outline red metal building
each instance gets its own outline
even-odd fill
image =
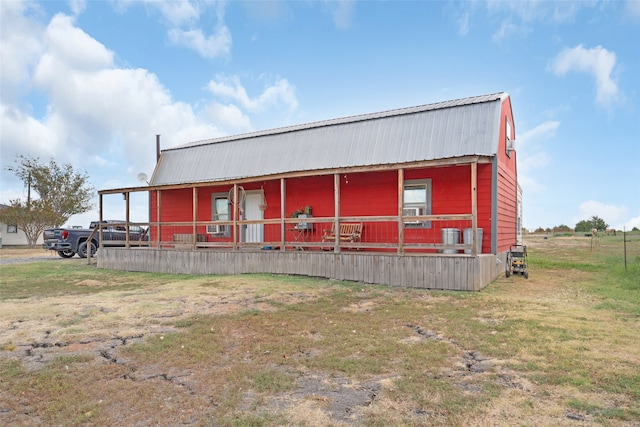
[[[477,290],[489,284],[504,268],[500,267],[510,246],[516,242],[518,206],[515,131],[510,98],[505,92],[377,113],[350,117],[191,143],[162,151],[148,187],[105,190],[99,196],[145,191],[150,193],[150,248],[104,249],[98,260],[101,267],[185,273],[221,273],[266,272],[320,276],[374,283],[431,288]]]

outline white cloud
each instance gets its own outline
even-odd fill
[[[337,1],[330,1],[326,3],[332,8],[332,16],[335,27],[339,29],[345,29],[349,27],[351,23],[352,18],[355,11],[356,2],[353,0],[341,0]]]
[[[143,4],[151,8],[157,9],[171,27],[177,27],[187,25],[192,25],[198,21],[201,13],[200,7],[201,3],[196,1],[184,0],[164,0],[160,1],[156,0],[111,0],[113,8],[120,13],[125,13],[130,6],[134,5]]]
[[[0,1],[0,36],[2,41],[0,45],[0,61],[1,65],[0,80],[0,95],[3,103],[16,103],[20,94],[28,83],[31,68],[37,61],[42,48],[41,37],[44,27],[33,15],[39,15],[38,5],[16,1]]]
[[[49,61],[58,61],[77,71],[93,71],[102,69],[113,64],[113,52],[109,51],[106,47],[91,37],[79,28],[74,26],[74,18],[59,14],[53,17],[44,34],[45,42],[45,46],[47,51],[38,68],[47,67]]]
[[[637,228],[640,229],[640,214],[639,212],[638,216],[632,218],[623,224],[622,227],[617,226],[616,229],[619,229],[629,231],[633,230],[633,228]]]
[[[150,5],[157,7],[165,19],[175,26],[189,25],[199,20],[200,14],[199,5],[197,2],[193,2],[180,0],[177,1],[173,0],[154,1],[146,2]]]
[[[516,138],[516,150],[518,157],[518,179],[524,191],[528,193],[540,193],[546,188],[534,178],[538,169],[542,169],[546,166],[551,163],[551,159],[547,152],[540,146],[539,142],[555,137],[556,131],[560,127],[560,122],[556,121],[546,121],[531,129],[524,132]]]
[[[232,42],[231,34],[224,22],[224,15],[225,1],[215,3],[184,1],[150,1],[149,4],[158,8],[165,19],[171,24],[171,28],[167,32],[169,40],[176,45],[192,49],[204,58],[211,59],[221,57],[226,57],[230,54]],[[198,24],[202,12],[201,7],[205,8],[211,4],[217,6],[216,14],[218,21],[212,34],[207,36],[203,30]]]
[[[209,82],[208,89],[215,95],[222,97],[231,99],[237,102],[244,108],[252,112],[257,112],[262,111],[267,107],[277,105],[284,105],[287,109],[292,110],[297,107],[297,100],[295,94],[295,89],[286,79],[278,78],[274,84],[267,87],[258,97],[250,98],[245,89],[242,85],[239,78],[235,76],[228,76],[216,75],[217,81],[213,80]]]
[[[626,5],[626,9],[628,13],[628,16],[633,20],[637,22],[640,22],[640,0],[627,0]]]
[[[219,130],[191,109],[190,105],[172,100],[169,91],[160,83],[155,75],[143,69],[122,69],[114,67],[114,54],[75,25],[72,18],[57,14],[43,33],[40,59],[34,69],[32,87],[38,89],[48,102],[46,113],[42,119],[33,118],[26,110],[2,102],[0,112],[3,154],[10,158],[17,154],[46,158],[54,157],[92,171],[93,178],[98,180],[101,169],[106,176],[115,169],[126,170],[134,177],[140,171],[151,172],[154,164],[155,134],[165,134],[163,148],[189,142],[193,136],[201,139],[220,135]]]
[[[458,32],[461,36],[466,36],[469,32],[470,27],[469,18],[469,12],[465,11],[457,18]]]
[[[207,109],[207,113],[212,121],[225,124],[230,127],[232,131],[231,133],[252,131],[250,118],[245,114],[244,114],[240,108],[232,104],[228,104],[224,105],[220,103],[212,103]]]
[[[578,216],[574,218],[574,224],[582,220],[587,220],[595,215],[601,218],[612,227],[617,228],[622,228],[622,224],[628,216],[628,209],[626,206],[608,205],[594,200],[590,200],[580,204]]]
[[[497,30],[492,34],[492,41],[496,43],[506,39],[513,35],[519,35],[526,36],[531,32],[535,23],[543,23],[544,25],[561,23],[571,20],[582,7],[592,7],[588,2],[577,3],[564,1],[558,2],[548,2],[536,0],[522,0],[520,1],[492,1],[482,2],[490,16],[496,16],[500,17],[500,24]],[[476,2],[470,2],[473,8]]]
[[[527,171],[529,168],[545,166],[549,163],[550,158],[539,142],[554,138],[560,125],[560,121],[545,121],[537,126],[518,135],[516,141],[516,148],[518,155],[518,160],[520,171]]]
[[[162,17],[162,23],[168,27],[167,36],[172,44],[196,51],[201,57],[209,59],[228,56],[231,50],[232,40],[231,34],[224,22],[225,1],[157,0],[145,0],[141,1],[131,0],[112,0],[116,10],[123,13],[132,5],[143,3],[150,8],[157,10]],[[205,11],[212,7],[216,8],[217,23],[212,34],[206,35],[200,24],[200,17]]]
[[[524,173],[519,172],[518,177],[518,182],[522,189],[524,193],[528,195],[532,194],[541,193],[545,190],[545,186],[528,176]]]
[[[86,0],[68,0],[72,13],[76,16],[82,13],[86,8]]]
[[[527,156],[522,156],[523,158],[519,159],[519,165],[521,173],[525,173],[537,168],[541,168],[548,165],[550,162],[550,156],[545,152],[540,152]]]
[[[495,43],[499,42],[512,34],[516,33],[521,29],[509,20],[504,20],[501,24],[499,28],[492,36],[492,41]]]
[[[560,52],[552,62],[550,68],[557,75],[562,76],[572,71],[586,73],[590,75],[595,79],[596,85],[596,103],[603,105],[608,105],[615,101],[618,94],[618,87],[612,76],[616,63],[616,56],[615,52],[611,52],[601,46],[589,49],[584,48],[581,44],[571,49],[567,48]]]
[[[526,144],[530,141],[534,141],[540,139],[547,139],[555,136],[556,131],[560,125],[560,121],[547,121],[542,123],[534,128],[526,131],[517,137],[518,145],[524,145],[526,148]]]
[[[2,154],[4,158],[12,158],[20,154],[33,153],[46,158],[52,157],[56,154],[56,150],[58,138],[47,126],[17,108],[2,104],[0,106],[0,127],[2,130]]]
[[[226,26],[219,26],[213,35],[205,37],[201,29],[196,29],[184,30],[177,28],[173,28],[168,31],[168,35],[171,42],[179,46],[187,47],[196,51],[204,58],[212,58],[223,57],[229,55],[232,41],[230,32]]]

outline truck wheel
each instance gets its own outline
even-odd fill
[[[75,254],[76,253],[71,250],[67,250],[63,251],[58,251],[58,255],[63,258],[72,258]]]
[[[87,243],[86,241],[82,243],[81,243],[78,248],[78,255],[82,258],[87,258],[88,254]],[[90,244],[91,255],[92,257],[94,256],[96,252],[96,247],[95,245],[92,241]]]

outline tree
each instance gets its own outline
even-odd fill
[[[604,231],[610,226],[603,219],[598,217],[599,216],[592,216],[591,221],[593,228],[597,229],[599,231]]]
[[[598,230],[598,231],[602,231],[606,230],[609,226],[604,220],[594,215],[588,220],[583,220],[577,223],[575,229],[576,232],[589,232],[594,228]]]
[[[587,220],[581,220],[576,224],[575,229],[576,232],[590,232],[592,229],[591,222]]]
[[[52,225],[59,216],[46,206],[42,200],[38,200],[32,201],[29,205],[19,200],[11,200],[11,205],[4,209],[0,213],[0,221],[7,224],[14,224],[25,233],[29,247],[34,249],[38,238],[42,233],[44,229]]]
[[[15,173],[24,183],[28,188],[28,194],[26,202],[19,199],[9,201],[11,206],[0,214],[0,220],[5,223],[17,224],[18,228],[25,232],[30,246],[34,246],[37,238],[47,226],[58,227],[65,223],[73,215],[86,212],[92,208],[90,201],[95,193],[95,189],[88,182],[88,174],[75,171],[70,164],[58,165],[53,159],[47,164],[40,163],[39,159],[20,155],[15,161],[17,165],[6,169]],[[32,189],[40,198],[32,199]]]
[[[19,155],[18,166],[7,168],[12,171],[32,190],[36,192],[49,209],[58,215],[52,225],[57,227],[62,225],[73,215],[86,212],[92,208],[90,201],[95,193],[95,189],[88,182],[89,176],[85,173],[76,172],[71,164],[59,165],[52,159],[48,165],[40,163],[39,159]],[[30,194],[26,203],[30,204]]]

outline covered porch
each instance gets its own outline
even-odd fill
[[[463,290],[480,290],[500,274],[501,256],[494,254],[495,230],[489,219],[490,190],[480,191],[485,217],[478,213],[478,175],[485,176],[490,172],[490,160],[478,156],[416,163],[400,167],[352,168],[311,173],[301,173],[223,182],[106,190],[100,192],[100,219],[104,197],[120,197],[125,203],[126,225],[149,227],[149,243],[143,248],[132,246],[127,238],[124,248],[100,248],[97,265],[102,268],[189,274],[231,274],[254,273],[296,274],[406,287]],[[130,222],[131,199],[141,192],[149,194],[149,222]],[[445,178],[456,202],[443,201],[441,182]],[[406,194],[417,188],[415,182],[423,183],[428,200]]]

